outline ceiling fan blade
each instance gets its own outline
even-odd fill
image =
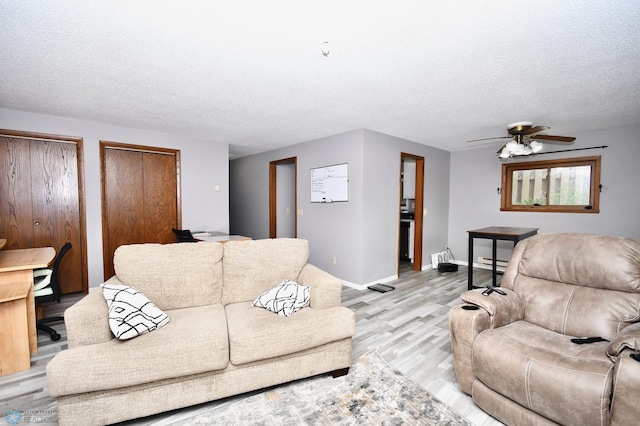
[[[546,135],[541,134],[537,135],[531,136],[532,139],[544,140],[548,141],[557,142],[571,143],[572,142],[577,138],[573,137],[561,136],[551,135]]]
[[[528,129],[523,129],[521,132],[521,134],[525,135],[529,135],[540,132],[546,130],[547,130],[551,127],[545,126],[536,126]]]
[[[512,136],[503,136],[501,137],[494,137],[478,139],[470,140],[466,141],[468,142],[475,142],[491,140],[506,139],[506,138],[510,139],[514,137]]]

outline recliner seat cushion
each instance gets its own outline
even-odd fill
[[[524,321],[517,321],[503,327],[485,330],[475,339],[472,350],[473,366],[477,378],[488,387],[523,406],[560,424],[602,425],[608,423],[613,371],[614,365],[606,355],[607,341],[585,345],[576,345],[569,340],[573,337],[554,332]]]
[[[319,310],[308,307],[303,309],[288,317],[277,315],[264,309],[252,306],[252,302],[242,302],[225,306],[227,318],[230,346],[230,362],[234,365],[239,365],[255,361],[272,358],[301,351],[328,343],[352,337],[355,333],[355,319],[353,311],[344,307],[337,307]]]
[[[48,365],[47,372],[50,394],[55,396],[122,388],[167,379],[223,369],[228,365],[228,336],[224,309],[221,304],[203,306],[167,311],[171,321],[162,328],[127,341],[115,339],[102,343],[78,347],[70,350],[60,352]]]

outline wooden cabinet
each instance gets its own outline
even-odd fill
[[[145,147],[109,142],[101,142],[103,207],[103,241],[104,275],[105,280],[114,275],[113,260],[114,251],[121,245],[139,243],[169,243],[177,241],[171,228],[181,228],[179,188],[179,151],[152,147]]]
[[[0,237],[7,239],[6,249],[21,249],[51,246],[58,250],[67,242],[71,242],[73,247],[62,263],[60,271],[60,280],[63,293],[86,292],[87,285],[86,262],[84,258],[84,240],[81,213],[81,192],[80,165],[78,152],[81,147],[81,140],[74,138],[10,131],[0,131],[0,180]]]

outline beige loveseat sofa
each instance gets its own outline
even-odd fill
[[[109,327],[107,306],[101,290],[93,291],[65,312],[69,348],[59,353],[47,366],[48,393],[57,397],[60,425],[84,425],[114,423],[209,401],[327,372],[346,374],[351,364],[351,339],[356,330],[353,311],[341,306],[341,281],[308,263],[308,241],[297,239],[232,241],[225,244],[206,242],[161,245],[151,244],[120,246],[114,256],[115,275],[106,283],[133,286],[169,316],[169,322],[161,328],[128,340],[115,339]],[[310,305],[287,317],[251,305],[255,298],[287,278],[310,288]]]
[[[518,243],[510,259],[501,284],[504,295],[493,292],[485,297],[480,289],[465,292],[461,297],[466,303],[450,310],[450,329],[455,373],[461,390],[472,395],[474,402],[485,411],[508,425],[631,425],[640,422],[640,364],[634,346],[640,342],[640,242],[635,240],[587,234],[540,234]]]

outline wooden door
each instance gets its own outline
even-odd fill
[[[81,148],[81,140],[58,136],[9,131],[1,131],[6,135],[0,136],[2,155],[0,162],[0,174],[2,181],[0,188],[0,236],[7,239],[6,249],[13,249],[51,246],[58,251],[67,242],[71,242],[73,247],[63,260],[59,274],[62,293],[87,292],[87,280],[83,222],[82,195],[80,174],[81,168],[79,152]]]
[[[168,243],[175,242],[175,236],[170,228],[181,228],[179,173],[179,150],[171,150],[159,148],[135,146],[101,141],[103,216],[103,238],[104,278],[107,279],[114,275],[113,262],[113,254],[120,245],[140,243]]]

